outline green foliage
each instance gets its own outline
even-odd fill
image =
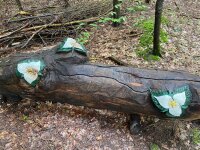
[[[80,23],[77,27],[76,29],[78,30],[83,29],[89,26],[94,28],[98,28],[98,24],[96,23],[89,23],[91,24],[84,23]]]
[[[81,29],[85,27],[86,25],[86,23],[80,23],[77,28],[77,29]]]
[[[161,19],[163,20],[161,20],[162,24],[166,25],[170,25],[168,24],[170,23],[168,18],[164,16],[163,15]]]
[[[192,131],[192,139],[194,144],[200,144],[200,130],[198,128],[194,128]]]
[[[158,56],[153,55],[148,52],[147,50],[143,49],[140,47],[141,48],[137,49],[136,53],[140,58],[141,56],[144,60],[151,61],[159,61],[160,59],[160,57]]]
[[[132,7],[127,8],[128,11],[132,13],[139,11],[146,11],[147,10],[147,6],[140,2],[137,2],[137,5]]]
[[[83,45],[87,43],[90,37],[90,33],[88,32],[81,32],[80,36],[77,38],[77,41],[82,44],[83,44]]]
[[[109,13],[108,17],[104,17],[99,20],[99,23],[109,23],[107,22],[115,23],[119,23],[119,24],[124,22],[126,19],[126,17],[124,16],[122,16],[118,18],[115,18],[112,16],[116,15],[116,12],[113,12],[113,11]],[[119,3],[114,6],[115,8],[119,9],[121,6],[124,0],[118,0]]]
[[[109,22],[116,23],[123,23],[126,19],[126,17],[124,16],[122,16],[117,19],[110,17],[105,17],[100,19],[99,22],[100,23],[105,23]],[[114,12],[109,13],[112,14],[114,14]]]
[[[28,121],[29,119],[29,117],[28,116],[23,114],[22,119],[24,121]]]
[[[98,28],[98,25],[95,23],[90,23],[92,24],[88,24],[92,27]]]
[[[159,56],[151,55],[151,53],[148,57],[149,60],[158,61],[160,60],[160,57]]]
[[[137,52],[138,56],[142,57],[146,60],[152,60],[157,61],[160,59],[156,56],[151,55],[151,53],[153,45],[153,37],[154,25],[154,21],[153,19],[150,19],[146,20],[141,20],[133,25],[139,28],[143,31],[143,34],[140,36],[139,41],[139,48]],[[167,32],[162,29],[161,28],[160,35],[160,40],[161,44],[164,43],[166,43],[168,40],[168,36]],[[163,17],[162,20],[163,25],[167,25],[169,23],[168,19],[167,19]]]
[[[115,8],[119,9],[121,6],[124,0],[118,0],[119,3],[115,5]]]
[[[150,150],[160,150],[159,146],[157,144],[153,143],[150,145]]]

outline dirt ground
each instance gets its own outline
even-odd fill
[[[99,110],[82,107],[77,107],[66,104],[53,104],[49,102],[43,103],[34,102],[34,100],[26,99],[17,104],[9,104],[0,106],[0,150],[18,150],[23,149],[40,150],[79,150],[83,149],[100,150],[98,149],[107,150],[146,150],[150,149],[157,150],[153,145],[158,145],[160,149],[167,150],[200,150],[200,143],[195,143],[193,134],[195,129],[200,130],[200,125],[199,121],[190,122],[182,121],[178,121],[160,120],[156,118],[151,118],[144,116],[142,120],[143,124],[143,131],[138,135],[131,135],[128,128],[130,119],[128,114],[120,113],[107,110]],[[91,34],[90,38],[86,46],[89,51],[90,58],[90,62],[108,64],[115,64],[107,58],[113,56],[118,59],[123,61],[132,66],[142,68],[152,68],[168,70],[183,70],[195,74],[200,75],[200,43],[199,45],[200,37],[200,11],[200,2],[197,0],[182,1],[166,0],[163,15],[167,17],[170,23],[165,29],[169,35],[169,41],[163,45],[162,54],[163,58],[159,61],[147,61],[137,56],[136,52],[139,36],[131,36],[138,30],[132,25],[143,16],[146,18],[154,16],[154,2],[147,6],[148,10],[131,13],[125,11],[122,13],[128,17],[121,27],[114,28],[108,23],[102,24],[98,24],[98,28],[94,27],[83,29]],[[135,1],[131,2],[127,0],[124,7],[126,6],[130,7],[135,5]],[[26,49],[31,50],[35,46]]]

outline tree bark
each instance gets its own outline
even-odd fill
[[[164,0],[157,0],[156,3],[155,17],[154,32],[153,47],[153,55],[160,56],[161,56],[160,49],[160,35],[161,21],[163,6]]]
[[[122,3],[118,0],[113,0],[113,19],[119,19],[120,17],[120,8],[119,4]],[[113,23],[113,27],[116,27],[120,25],[120,23],[115,21]]]
[[[52,48],[54,49],[36,53],[20,54],[1,59],[0,64],[0,94],[8,98],[30,98],[34,100],[67,103],[74,105],[90,107],[100,109],[106,109],[133,114],[141,114],[160,117],[161,118],[167,118],[167,116],[159,111],[154,105],[151,99],[149,88],[156,90],[160,89],[165,90],[172,90],[180,86],[189,85],[192,95],[192,100],[190,105],[185,114],[181,119],[193,120],[200,119],[200,77],[183,72],[177,71],[163,71],[159,70],[143,69],[128,67],[111,66],[92,64],[87,63],[87,57],[75,52],[63,53],[55,53],[56,47]],[[18,62],[25,59],[40,59],[44,60],[46,66],[43,72],[43,76],[35,88],[27,84],[24,80],[17,77],[16,74],[16,67]]]

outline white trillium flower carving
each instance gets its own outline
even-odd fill
[[[18,72],[22,74],[25,80],[30,84],[31,84],[36,80],[38,79],[40,68],[41,70],[41,62],[39,61],[34,61],[32,62],[23,62],[18,64],[17,67]]]
[[[71,38],[67,38],[62,41],[57,50],[58,54],[60,52],[66,52],[66,53],[75,51],[75,52],[79,53],[83,55],[86,55],[87,57],[87,51],[85,47],[77,41],[75,39]]]
[[[79,44],[76,40],[72,38],[68,38],[64,45],[63,44],[63,48],[67,48],[72,47],[76,48],[83,49],[81,45],[82,44]]]
[[[170,114],[177,117],[181,116],[182,112],[182,110],[181,106],[182,106],[185,104],[186,100],[186,93],[184,92],[180,93],[178,93],[173,95],[173,96],[168,95],[158,96],[154,96],[162,107],[168,110]]]

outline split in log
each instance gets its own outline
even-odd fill
[[[192,75],[188,73],[179,71],[166,71],[134,68],[130,67],[100,65],[87,63],[87,57],[75,51],[64,53],[66,52],[56,53],[57,46],[49,50],[35,53],[30,53],[20,54],[2,59],[0,63],[0,93],[5,97],[26,98],[30,98],[35,100],[44,101],[46,100],[54,102],[68,103],[73,105],[84,106],[100,109],[106,109],[133,114],[142,114],[152,116],[156,116],[160,118],[169,118],[154,105],[152,101],[149,89],[159,90],[159,89],[172,91],[177,88],[188,85],[192,94],[191,102],[184,115],[178,119],[193,120],[200,119],[200,76]],[[16,69],[19,62],[26,59],[40,59],[44,61],[46,65],[42,73],[40,80],[37,85],[33,87],[26,83],[24,79],[21,79],[16,76]],[[171,105],[176,106],[173,102]]]

